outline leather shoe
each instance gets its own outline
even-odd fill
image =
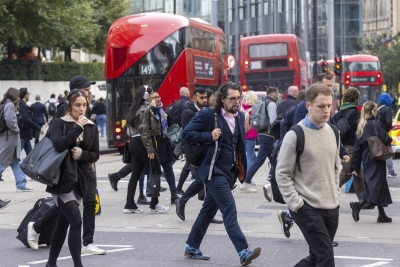
[[[180,203],[180,199],[176,199],[175,201],[176,209],[176,213],[179,218],[184,221],[185,219],[185,204]]]
[[[386,215],[382,216],[378,216],[377,223],[390,223],[392,222],[392,218],[391,218]]]
[[[218,224],[222,224],[223,222],[223,220],[219,220],[215,218],[213,218],[211,222],[211,223]]]
[[[149,205],[150,203],[145,196],[139,196],[137,203],[137,204],[144,205]]]
[[[355,222],[358,222],[359,220],[359,215],[361,207],[360,206],[359,202],[352,202],[351,201],[350,206],[352,210],[352,216]]]
[[[164,192],[168,189],[164,187],[160,187],[160,192]]]
[[[108,173],[108,178],[110,182],[110,184],[112,188],[114,191],[118,191],[118,187],[117,186],[118,182],[118,178],[117,178],[115,173],[110,173],[109,175]]]

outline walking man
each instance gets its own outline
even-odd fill
[[[297,99],[299,92],[299,90],[297,86],[290,86],[288,89],[287,98],[278,104],[277,109],[277,115],[283,115],[288,109],[289,108],[297,104],[298,103]]]
[[[331,110],[333,93],[329,87],[321,83],[317,83],[310,86],[306,92],[306,106],[308,110],[307,116],[298,124],[304,133],[304,151],[299,157],[296,152],[296,145],[299,138],[293,130],[289,131],[284,137],[278,159],[276,174],[277,182],[282,195],[289,208],[291,216],[299,227],[308,243],[310,254],[295,265],[297,267],[307,266],[328,267],[335,266],[333,249],[332,244],[338,225],[340,200],[339,177],[340,172],[339,146],[336,138],[335,129],[328,123]]]
[[[247,165],[245,152],[244,127],[244,114],[240,111],[238,111],[242,92],[240,86],[231,82],[226,82],[219,88],[216,99],[214,108],[201,110],[197,114],[189,124],[183,129],[183,137],[186,141],[190,142],[203,144],[208,146],[208,150],[206,155],[199,167],[197,173],[199,178],[203,181],[207,188],[206,197],[201,210],[193,226],[186,242],[188,245],[185,251],[185,256],[194,259],[207,260],[211,257],[202,254],[199,249],[208,227],[215,215],[218,209],[222,212],[225,228],[239,256],[240,262],[242,266],[247,266],[260,254],[261,248],[257,247],[252,251],[248,250],[248,243],[238,223],[235,201],[231,192],[237,178],[243,183]]]
[[[46,121],[47,124],[48,122],[48,115],[46,107],[43,103],[40,102],[40,95],[36,95],[35,100],[37,101],[31,105],[31,108],[33,115],[34,122],[42,128]],[[40,133],[39,131],[35,131],[34,138],[35,136],[35,147],[39,142],[39,137]],[[46,120],[45,122],[44,118],[45,116]]]

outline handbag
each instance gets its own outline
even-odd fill
[[[394,156],[393,150],[390,144],[386,146],[377,135],[377,132],[374,124],[375,135],[368,138],[368,144],[371,156],[371,158],[375,160],[384,161]]]
[[[158,197],[160,192],[160,180],[161,174],[157,173],[154,160],[149,160],[149,165],[150,163],[149,170],[149,171],[147,175],[146,190],[146,196],[149,197]]]
[[[177,124],[172,124],[167,130],[167,137],[171,147],[173,147],[175,146],[182,141],[182,128]]]
[[[131,162],[131,155],[128,148],[129,146],[129,142],[126,142],[124,146],[124,148],[122,158],[122,162],[126,164],[130,164]]]
[[[29,177],[37,182],[51,186],[58,185],[59,180],[60,176],[60,168],[63,161],[68,153],[67,149],[61,152],[56,151],[51,140],[46,136],[34,147],[34,148],[23,161],[20,166],[21,170]]]

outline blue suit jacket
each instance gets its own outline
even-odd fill
[[[211,109],[207,108],[199,111],[196,115],[184,129],[182,135],[183,139],[193,143],[200,143],[208,146],[208,150],[206,155],[199,167],[197,173],[198,177],[204,182],[208,179],[210,168],[213,168],[212,164],[212,160],[215,150],[215,142],[212,137],[212,132],[215,128],[215,119],[214,114]],[[247,165],[245,147],[244,118],[243,112],[239,111],[238,120],[239,122],[238,127],[240,131],[239,134],[239,143],[237,147],[238,164],[244,167],[244,176],[239,177],[240,182],[243,182],[247,171]],[[222,146],[223,128],[224,127],[222,114],[219,112],[217,115],[217,122],[218,128],[220,128],[222,133],[218,141],[218,152],[217,150],[215,161],[224,160],[219,158],[219,152]]]
[[[36,102],[31,105],[31,109],[33,114],[34,122],[37,124],[45,124],[44,115],[46,118],[46,122],[48,122],[48,115],[47,110],[45,105],[39,102]]]

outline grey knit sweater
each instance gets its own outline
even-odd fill
[[[335,135],[331,127],[327,124],[322,128],[318,130],[306,127],[301,120],[298,124],[303,128],[305,136],[305,142],[303,154],[300,157],[301,172],[299,172],[296,166],[296,150],[297,136],[293,131],[289,131],[285,136],[279,153],[276,174],[277,182],[281,193],[290,210],[297,212],[303,205],[305,200],[310,206],[319,209],[332,209],[337,208],[340,204],[340,198],[339,177],[340,171],[339,146],[337,146]]]

